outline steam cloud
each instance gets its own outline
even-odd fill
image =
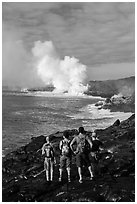
[[[2,58],[2,80],[3,86],[7,86],[14,89],[17,88],[25,88],[42,87],[48,85],[53,85],[55,88],[54,92],[67,92],[72,95],[82,94],[88,87],[83,85],[86,78],[86,66],[79,63],[79,60],[73,57],[66,56],[63,61],[60,59],[51,41],[41,42],[39,41],[35,42],[34,46],[31,52],[25,47],[22,34],[19,31],[4,24],[3,27],[3,35]]]
[[[87,86],[84,86],[83,83],[85,81],[86,77],[86,66],[80,63],[79,64],[79,60],[73,57],[66,56],[65,55],[64,60],[61,60],[57,54],[52,42],[51,41],[47,41],[43,43],[39,41],[35,42],[35,45],[32,50],[33,54],[36,59],[36,63],[37,73],[44,83],[46,85],[52,84],[55,88],[54,92],[67,92],[72,95],[82,94],[83,92],[87,90]]]

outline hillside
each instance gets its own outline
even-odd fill
[[[3,186],[2,187],[2,201],[5,202],[50,202],[48,201],[55,202],[55,201],[62,202],[82,201],[99,202],[135,202],[135,115],[132,115],[130,118],[122,122],[116,122],[111,126],[103,130],[96,130],[98,136],[103,143],[105,149],[100,153],[99,167],[102,175],[97,175],[93,181],[90,181],[88,171],[84,169],[84,180],[83,184],[78,184],[78,176],[75,161],[75,157],[73,157],[72,164],[72,171],[71,175],[72,181],[69,185],[64,175],[64,181],[60,183],[58,182],[59,170],[59,142],[62,138],[62,132],[58,132],[50,135],[51,139],[56,150],[57,165],[55,167],[54,183],[46,183],[44,172],[36,177],[34,176],[43,169],[43,161],[41,155],[41,148],[45,139],[44,135],[32,138],[32,141],[28,144],[10,153],[3,158],[2,179]],[[68,130],[70,134],[70,140],[76,134],[77,130]],[[90,135],[92,133],[88,132],[86,133]]]
[[[86,93],[86,94],[95,96],[99,96],[107,98],[109,98],[120,93],[121,93],[125,96],[131,96],[135,91],[135,78],[134,76],[132,77],[126,78],[115,80],[97,81],[89,81],[89,87],[87,92]]]

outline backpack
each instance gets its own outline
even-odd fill
[[[45,157],[49,158],[53,158],[54,156],[53,157],[54,154],[52,146],[50,144],[46,144],[44,147]]]
[[[92,144],[93,144],[91,151],[94,152],[100,151],[99,150],[100,146],[102,145],[102,142],[98,140],[92,140]]]
[[[88,143],[85,137],[86,136],[82,137],[84,136],[80,137],[78,137],[78,151],[81,153],[86,153],[88,150]]]
[[[62,146],[61,151],[62,155],[69,156],[70,156],[71,151],[70,150],[70,141],[68,140],[62,140]]]

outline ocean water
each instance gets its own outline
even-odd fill
[[[33,93],[7,92],[3,92],[2,99],[2,143],[3,155],[4,155],[29,142],[32,136],[38,136],[42,134],[46,135],[67,129],[77,128],[80,126],[84,126],[86,130],[93,130],[99,128],[104,128],[109,126],[113,124],[116,119],[125,120],[133,114],[129,113],[116,112],[114,113],[109,110],[99,110],[94,104],[101,99],[88,96],[73,97],[66,95],[55,95],[47,93]]]

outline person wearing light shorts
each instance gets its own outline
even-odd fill
[[[50,143],[50,139],[48,135],[46,138],[46,143],[43,145],[42,150],[42,156],[43,154],[45,158],[44,161],[44,168],[46,172],[46,177],[47,181],[53,181],[53,177],[54,165],[56,162],[54,155],[54,150],[52,144]]]

